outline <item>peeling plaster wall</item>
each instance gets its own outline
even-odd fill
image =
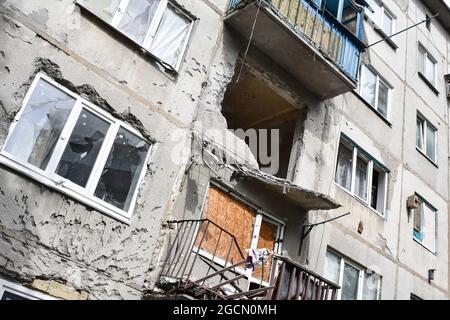
[[[79,10],[72,0],[50,1],[16,1],[0,1],[0,147],[4,142],[11,122],[21,106],[25,95],[36,72],[43,72],[56,81],[131,125],[157,144],[147,166],[148,170],[140,189],[136,208],[129,225],[121,223],[4,166],[0,165],[0,275],[23,284],[30,284],[34,279],[55,280],[89,294],[89,299],[140,299],[144,290],[153,286],[158,272],[155,268],[160,257],[166,231],[165,222],[170,218],[189,154],[192,121],[210,62],[210,56],[216,49],[216,43],[220,33],[219,14],[216,8],[201,1],[178,1],[189,11],[198,18],[188,51],[178,76],[172,77],[101,22]]]

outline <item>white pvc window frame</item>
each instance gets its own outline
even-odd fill
[[[124,36],[135,43],[148,52],[158,60],[160,60],[164,65],[169,66],[175,71],[178,72],[184,59],[194,26],[194,18],[186,13],[169,0],[160,0],[160,2],[153,18],[147,31],[144,41],[140,43],[119,29],[119,25],[130,1],[131,0],[119,0],[120,2],[116,11],[112,18],[111,22],[108,22],[94,11],[84,4],[84,0],[78,0],[77,3],[100,19],[107,23]],[[185,41],[182,47],[182,52],[175,66],[171,66],[152,53],[150,49],[164,15],[165,11],[170,5],[178,13],[190,20],[190,27]]]
[[[419,112],[417,112],[416,127],[416,149],[424,156],[429,160],[436,165],[438,165],[438,132],[437,128],[433,125]],[[428,127],[434,132],[434,159],[430,158],[427,153],[428,152],[427,148],[427,143]],[[417,119],[422,123],[422,127],[419,133],[417,129]],[[422,146],[417,145],[417,135],[421,135]]]
[[[0,278],[0,301],[1,301],[5,293],[10,293],[21,297],[26,300],[59,300],[59,299],[43,293],[22,286]]]
[[[435,88],[437,84],[437,73],[438,69],[437,66],[437,61],[428,51],[425,47],[425,46],[420,43],[418,45],[418,71],[423,75],[421,76],[425,77]],[[428,67],[427,60],[428,60],[432,63],[433,69],[433,79],[429,79],[427,75],[428,75]],[[423,58],[423,61],[420,60]],[[423,69],[422,71],[422,67],[423,65]]]
[[[366,268],[364,268],[352,261],[344,257],[338,253],[333,250],[328,249],[327,251],[336,256],[340,258],[339,273],[338,285],[342,288],[337,291],[337,300],[342,300],[342,290],[345,266],[347,264],[352,267],[358,270],[357,298],[357,300],[363,300],[363,292],[364,288],[365,274],[368,272]],[[382,279],[381,275],[377,275],[379,276],[377,286],[377,300],[381,300],[381,287]]]
[[[425,212],[424,207],[427,207],[434,215],[434,234],[433,236],[434,238],[432,242],[435,248],[431,248],[426,245],[424,241],[426,236],[421,239],[416,236],[414,232],[414,226],[413,229],[413,239],[427,250],[436,255],[438,252],[438,210],[427,201],[420,195],[416,194],[419,200],[419,206],[421,206],[421,230],[416,230],[423,234],[424,230]],[[413,210],[418,210],[417,208]]]
[[[352,164],[351,181],[351,186],[350,191],[343,186],[338,183],[335,177],[335,184],[362,202],[383,218],[385,217],[387,202],[388,181],[389,175],[385,168],[375,162],[373,158],[369,156],[359,148],[346,139],[341,137],[339,145],[343,144],[345,146],[353,152]],[[374,167],[376,167],[379,174],[384,174],[384,187],[383,194],[384,196],[383,201],[382,212],[371,206],[372,192],[371,188],[372,184]],[[356,192],[356,179],[357,161],[361,158],[368,163],[367,166],[367,182],[366,199],[361,198]],[[338,170],[337,161],[336,159],[336,170]],[[377,193],[380,194],[381,190]],[[338,148],[339,153],[340,148]]]
[[[145,139],[140,132],[136,130],[129,125],[115,118],[109,113],[88,101],[59,84],[49,77],[42,73],[38,73],[30,87],[26,95],[21,108],[10,126],[8,135],[0,152],[0,163],[20,172],[33,179],[51,188],[61,192],[81,202],[126,224],[130,224],[130,220],[135,208],[140,186],[146,173],[146,167],[148,163],[154,147],[154,143]],[[76,100],[54,149],[51,157],[45,170],[43,170],[20,160],[5,150],[9,140],[14,135],[14,130],[19,122],[22,115],[38,84],[42,80],[55,87]],[[121,127],[149,144],[149,149],[135,189],[130,204],[128,211],[122,210],[94,196],[95,191],[100,179],[118,132]],[[79,186],[69,180],[59,176],[56,172],[59,163],[68,143],[83,108],[87,110],[96,116],[109,123],[110,126],[105,137],[104,141],[91,172],[89,179],[85,188]]]
[[[378,114],[385,119],[390,122],[391,120],[391,99],[392,91],[393,87],[389,83],[383,79],[380,75],[373,67],[366,65],[361,65],[361,71],[359,86],[359,94]],[[370,72],[376,77],[375,90],[375,101],[373,105],[363,97],[363,84],[367,79],[367,73]],[[384,86],[388,88],[388,93],[386,111],[386,116],[382,114],[379,110],[379,99],[380,83],[384,85]]]
[[[396,29],[396,21],[397,17],[385,6],[385,4],[380,1],[376,0],[373,0],[370,2],[375,4],[373,5],[377,5],[380,11],[379,20],[377,21],[374,19],[373,14],[374,13],[370,12],[369,8],[365,8],[366,14],[370,19],[376,25],[378,29],[382,30],[385,35],[389,36],[395,33]],[[388,34],[384,28],[384,18],[385,16],[389,17],[391,21],[391,32]]]

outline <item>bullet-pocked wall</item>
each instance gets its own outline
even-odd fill
[[[35,74],[41,72],[65,87],[100,107],[108,106],[110,112],[154,142],[154,147],[145,168],[146,174],[139,188],[136,207],[128,224],[116,220],[70,197],[64,195],[4,165],[0,165],[0,276],[28,286],[36,279],[56,280],[88,295],[89,299],[140,299],[144,290],[152,287],[154,280],[154,264],[159,260],[165,232],[164,223],[169,217],[189,157],[191,133],[190,129],[197,103],[210,66],[210,59],[221,33],[220,12],[215,6],[203,1],[180,1],[176,3],[196,19],[192,34],[178,74],[170,74],[132,43],[94,16],[83,10],[72,1],[2,1],[0,5],[0,146],[4,144],[10,126],[21,106]]]

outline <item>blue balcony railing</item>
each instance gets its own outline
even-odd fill
[[[354,82],[356,83],[358,79],[358,72],[361,53],[364,48],[364,44],[361,40],[362,36],[362,14],[358,13],[353,19],[349,19],[354,30],[352,32],[335,17],[322,7],[320,7],[321,0],[254,0],[270,10],[291,27],[292,31],[296,33],[321,52],[323,56],[330,60],[345,74]],[[239,8],[239,5],[252,2],[251,0],[229,0],[228,9],[229,13]],[[334,0],[328,0],[330,3]]]

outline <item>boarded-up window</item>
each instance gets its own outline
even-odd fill
[[[204,219],[208,219],[216,225],[204,223],[201,228],[197,237],[196,243],[196,247],[200,246],[200,242],[202,241],[201,249],[211,255],[216,259],[220,259],[226,263],[236,263],[247,258],[246,249],[268,249],[275,252],[279,233],[280,225],[274,221],[264,218],[256,213],[255,210],[223,191],[215,187],[210,187],[208,197],[204,212]],[[256,266],[252,276],[257,279],[262,279],[269,282],[271,263],[271,258],[265,263],[264,270],[260,264]],[[255,228],[256,221],[261,221],[261,228]],[[258,240],[256,247],[254,242],[252,248],[252,237]],[[242,253],[243,257],[240,255],[239,248]],[[232,236],[236,238],[235,243]]]
[[[202,249],[218,258],[226,261],[235,263],[243,260],[236,245],[232,242],[232,238],[229,234],[234,235],[237,243],[243,254],[245,260],[245,249],[250,248],[256,214],[251,208],[233,198],[226,193],[214,187],[209,190],[208,202],[205,208],[204,218],[210,220],[228,232],[221,232],[220,228],[210,225],[203,241]],[[202,237],[206,224],[200,232],[198,239]]]

